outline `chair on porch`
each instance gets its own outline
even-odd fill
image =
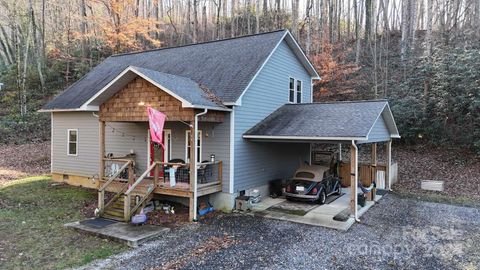
[[[208,160],[204,160],[201,164],[197,170],[197,174],[199,183],[204,184],[202,183],[207,183],[207,179],[212,176],[212,166]]]

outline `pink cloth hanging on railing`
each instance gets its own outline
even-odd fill
[[[160,145],[164,148],[163,141],[163,132],[164,124],[166,119],[166,115],[150,107],[147,107],[149,122],[151,141]]]

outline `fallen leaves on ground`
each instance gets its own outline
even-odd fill
[[[430,191],[420,190],[421,180],[431,180],[444,181],[444,190],[441,194],[453,197],[461,196],[476,200],[480,200],[480,161],[477,156],[467,151],[457,149],[439,148],[435,148],[422,146],[416,147],[405,147],[394,149],[394,157],[398,164],[398,182],[394,185],[395,190],[399,188],[415,194],[433,193]]]
[[[0,145],[0,187],[9,181],[29,176],[44,174],[50,172],[50,142],[42,142],[38,143],[31,143],[19,145]]]
[[[238,239],[234,239],[233,236],[225,235],[222,237],[213,236],[209,238],[204,242],[196,246],[194,249],[187,253],[178,257],[174,260],[170,261],[159,267],[152,268],[152,270],[180,269],[187,265],[189,261],[203,257],[206,255],[229,247],[240,242]]]

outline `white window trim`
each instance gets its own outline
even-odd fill
[[[287,96],[288,103],[292,104],[296,103],[296,80],[293,76],[289,76],[288,83],[288,98]],[[293,97],[293,101],[290,100],[290,93],[291,91],[290,86],[290,82],[293,78],[294,81],[293,86],[293,91],[294,95]]]
[[[289,104],[296,104],[303,103],[303,99],[304,99],[303,95],[304,91],[303,90],[304,85],[304,81],[299,79],[297,79],[293,76],[289,76],[288,85],[288,95],[287,99]],[[293,92],[294,94],[293,101],[290,100],[290,80],[293,79],[294,81],[294,85]],[[299,103],[298,101],[298,82],[302,83],[301,84],[301,99]]]
[[[199,164],[202,160],[202,146],[203,148],[202,130],[198,130],[199,138],[199,143],[197,147],[200,149],[198,159]],[[185,135],[185,162],[188,163],[189,163],[188,156],[188,135],[190,132],[190,130],[186,130]]]
[[[303,102],[303,88],[304,84],[302,80],[296,79],[295,84],[295,103],[297,103],[298,104]],[[298,102],[298,82],[302,83],[301,84],[300,95],[300,102]]]
[[[171,129],[164,129],[164,146],[166,143],[166,139],[168,138],[167,134],[170,134],[170,141],[168,144],[168,150],[166,147],[164,150],[164,161],[165,159],[167,163],[170,159],[171,161],[172,149],[172,133]],[[167,154],[168,151],[168,156]]]
[[[78,156],[78,152],[79,138],[79,134],[78,129],[67,129],[67,156]],[[75,140],[76,145],[75,154],[70,154],[70,133],[71,131],[75,131],[76,133],[76,142]]]

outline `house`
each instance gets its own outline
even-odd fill
[[[312,103],[312,80],[319,80],[319,75],[287,29],[273,32],[169,48],[115,55],[108,58],[46,105],[42,111],[51,113],[52,146],[51,172],[54,180],[99,189],[99,209],[104,216],[128,220],[141,205],[156,195],[174,196],[188,199],[192,219],[196,218],[197,200],[208,197],[217,209],[232,209],[238,194],[258,189],[266,196],[269,180],[289,177],[300,164],[311,162],[311,143],[350,144],[352,151],[351,171],[347,170],[345,178],[354,183],[358,182],[356,144],[384,142],[390,147],[392,138],[398,138],[399,134],[387,102],[383,100],[362,102]],[[164,135],[164,150],[150,143],[148,130],[147,105],[167,114]]]

